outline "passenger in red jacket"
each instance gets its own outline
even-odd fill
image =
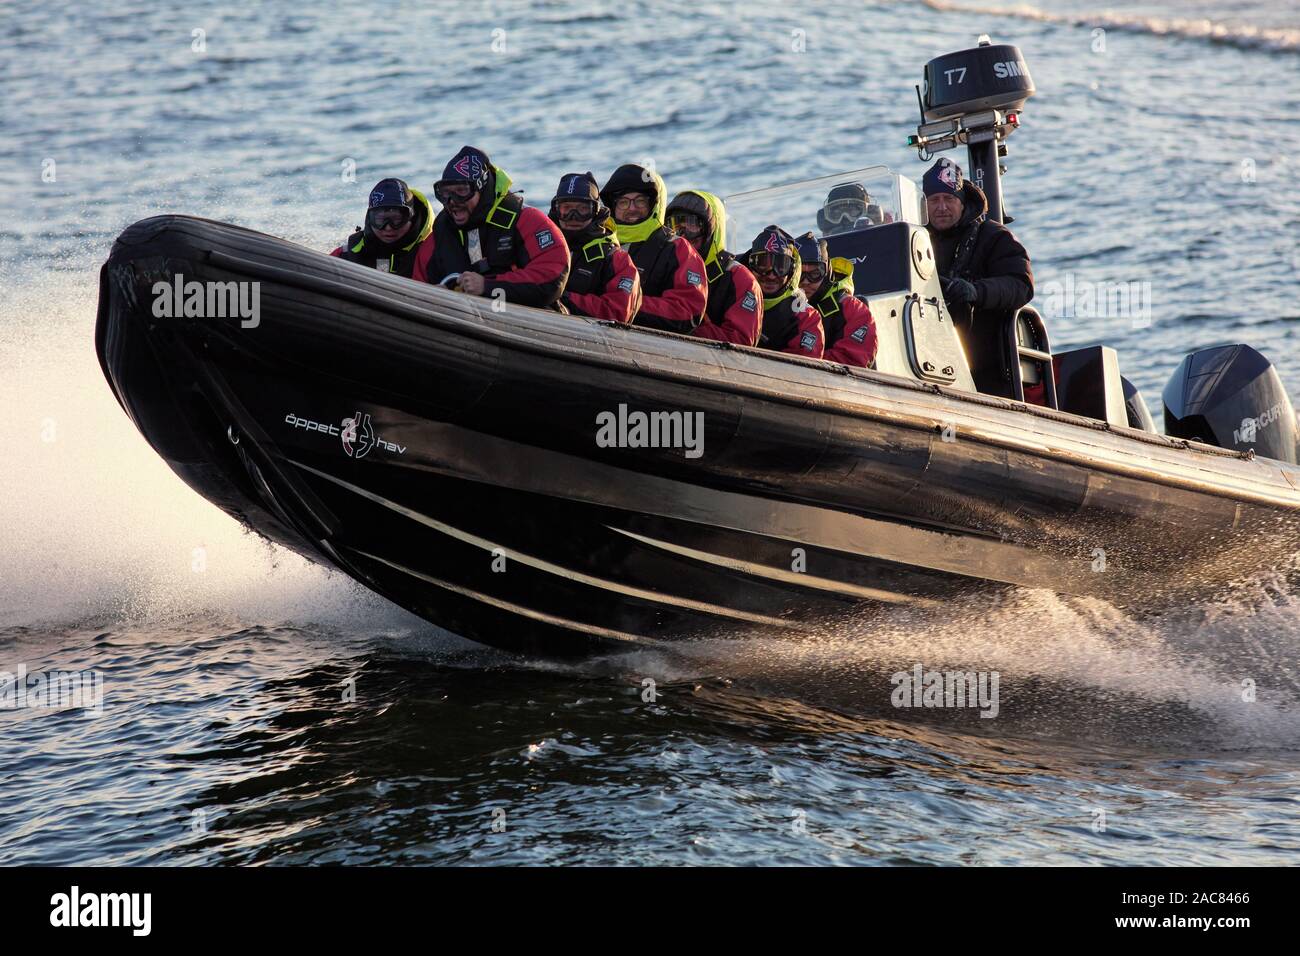
[[[469,295],[494,297],[499,290],[506,301],[530,306],[556,308],[568,275],[570,253],[561,231],[542,210],[525,206],[520,195],[510,192],[511,178],[476,147],[465,146],[450,160],[435,187],[435,198],[445,206],[434,220],[431,240],[421,247],[412,278],[430,283],[451,285],[451,277],[458,276],[455,287]]]
[[[642,298],[639,274],[630,256],[621,248],[609,224],[609,211],[601,201],[598,186],[592,174],[568,173],[561,179],[550,208],[550,218],[560,226],[570,252],[571,266],[561,302],[571,313],[628,324],[632,322],[640,306]]]
[[[857,367],[874,368],[878,339],[874,320],[868,304],[853,296],[853,269],[851,261],[841,258],[830,259],[825,241],[808,232],[796,238],[802,266],[800,289],[821,315],[825,339],[824,360]]]
[[[628,164],[616,169],[601,191],[601,199],[614,213],[615,231],[620,243],[632,258],[640,274],[643,300],[635,321],[637,325],[688,334],[700,323],[705,313],[707,294],[704,264],[699,254],[685,239],[674,237],[664,224],[667,195],[663,180],[655,171],[638,165]]]
[[[824,350],[824,334],[820,315],[808,301],[797,285],[802,272],[799,254],[794,238],[778,226],[768,225],[754,240],[744,261],[756,278],[763,294],[763,315],[759,347],[813,358],[821,358]]]
[[[358,229],[330,254],[377,270],[411,278],[423,244],[427,243],[432,232],[433,216],[429,201],[417,190],[413,190],[401,179],[389,178],[380,181],[371,191],[364,227]]]
[[[724,248],[726,215],[722,201],[715,195],[703,191],[689,190],[678,194],[669,204],[667,210],[668,225],[676,235],[689,241],[703,259],[708,289],[705,319],[693,331],[693,336],[748,346],[757,346],[763,317],[762,290],[751,271]]]

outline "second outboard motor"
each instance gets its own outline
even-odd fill
[[[1158,433],[1147,405],[1141,393],[1131,381],[1121,376],[1121,380],[1128,426],[1137,429],[1156,434]]]
[[[1297,422],[1294,408],[1273,365],[1260,353],[1247,345],[1228,345],[1201,350],[1185,357],[1163,392],[1165,434],[1240,451],[1252,449],[1259,455],[1293,464],[1297,463]]]

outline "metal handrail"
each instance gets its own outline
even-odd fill
[[[1024,402],[1024,388],[1021,372],[1021,361],[1027,359],[1038,364],[1045,387],[1045,398],[1050,408],[1059,410],[1053,362],[1047,330],[1040,314],[1031,306],[1026,305],[1009,315],[1007,328],[1008,362],[1012,388],[1012,397],[1018,401]],[[1032,337],[1039,348],[1021,345],[1019,339],[1019,322],[1021,318],[1025,319]]]

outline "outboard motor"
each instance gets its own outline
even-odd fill
[[[1021,110],[1035,89],[1021,51],[1014,45],[993,45],[987,36],[980,36],[977,47],[943,55],[926,63],[924,93],[918,88],[923,120],[915,135],[909,137],[908,144],[916,148],[925,162],[936,153],[963,145],[967,146],[970,178],[986,194],[990,217],[998,222],[1011,221],[1005,215],[1001,185],[1001,158],[1007,156],[1006,138],[1019,127]]]
[[[1273,365],[1260,353],[1247,345],[1229,345],[1200,350],[1184,358],[1163,392],[1165,434],[1240,451],[1252,449],[1259,455],[1293,464],[1297,463],[1297,422],[1294,408]]]
[[[1126,378],[1121,376],[1121,383],[1122,387],[1128,426],[1137,429],[1156,434],[1158,433],[1148,407],[1142,394],[1132,382]]]

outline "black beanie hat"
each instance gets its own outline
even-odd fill
[[[440,184],[453,183],[467,183],[477,191],[481,191],[487,185],[492,169],[491,163],[486,153],[474,147],[466,145],[446,164]]]
[[[406,182],[396,178],[387,178],[377,183],[370,193],[369,198],[368,208],[405,208],[409,211],[414,211],[414,203],[412,194]]]
[[[942,193],[954,194],[961,199],[963,192],[963,176],[960,166],[945,157],[939,159],[923,176],[923,191],[926,197]]]
[[[591,172],[565,174],[561,179],[552,203],[566,200],[588,200],[600,204],[601,197],[597,182]]]
[[[809,231],[797,237],[795,241],[802,264],[817,263],[823,265],[828,272],[830,260],[826,241],[817,237],[813,232]]]

